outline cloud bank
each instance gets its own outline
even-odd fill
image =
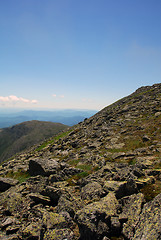
[[[5,103],[26,103],[35,104],[39,102],[36,100],[30,100],[22,97],[18,97],[14,95],[9,95],[11,96],[7,96],[3,97],[5,96],[0,96],[0,102]]]

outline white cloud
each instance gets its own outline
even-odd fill
[[[66,96],[62,95],[57,96],[56,94],[52,94],[53,97],[56,98],[64,98]]]
[[[0,96],[0,102],[6,103],[4,102],[11,103],[17,103],[15,102],[24,103],[30,103],[34,104],[38,102],[37,100],[32,100],[26,99],[22,97],[18,97],[14,95],[9,95],[11,96],[5,96],[7,97]]]
[[[35,104],[39,102],[36,100],[31,100],[31,103]]]
[[[15,101],[13,102],[20,101],[21,101],[21,98],[17,98],[19,97],[13,95],[9,96],[9,101]]]
[[[6,97],[0,96],[0,101],[4,102],[8,102],[9,101],[9,97]]]

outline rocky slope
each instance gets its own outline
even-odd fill
[[[31,147],[35,144],[38,144],[48,138],[51,137],[68,128],[68,126],[59,123],[55,123],[43,121],[38,121],[35,120],[31,121],[27,121],[20,124],[18,124],[8,128],[4,128],[0,130],[0,163],[7,159],[15,154],[25,150]]]
[[[92,117],[77,125],[72,129],[52,139],[48,142],[9,161],[2,164],[0,170],[0,229],[0,239],[24,239],[28,240],[32,239],[49,240],[47,239],[61,240],[65,239],[72,240],[91,240],[95,239],[102,240],[114,239],[127,240],[144,240],[161,239],[161,122],[161,84],[141,88],[132,94],[107,107]]]

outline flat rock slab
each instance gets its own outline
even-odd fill
[[[50,203],[50,198],[46,196],[44,196],[40,194],[35,193],[31,193],[27,195],[37,204],[41,203],[45,205],[51,204]]]
[[[49,175],[57,173],[57,172],[60,168],[60,165],[57,160],[53,159],[41,158],[37,158],[35,159],[31,159],[29,162],[29,171],[30,175],[34,176],[38,175],[45,176],[49,176]]]
[[[19,181],[11,178],[6,178],[0,177],[0,192],[3,192],[7,190],[11,187],[16,185],[20,182]]]

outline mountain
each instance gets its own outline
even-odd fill
[[[29,121],[33,120],[44,121],[57,122],[70,126],[72,126],[82,121],[86,118],[88,118],[97,112],[94,110],[63,110],[43,111],[36,111],[32,110],[18,111],[18,110],[14,112],[12,109],[7,111],[0,109],[0,128],[3,128],[12,126],[16,124],[21,123],[25,121]]]
[[[1,165],[0,172],[0,224],[1,228],[0,235],[1,239],[24,239],[61,240],[65,239],[72,240],[107,240],[111,239],[124,240],[143,240],[161,239],[161,125],[161,84],[140,88],[130,95],[101,110],[93,116],[76,125],[62,134],[52,138],[47,142],[40,144],[30,151],[19,155]]]
[[[27,149],[35,144],[37,144],[52,136],[57,134],[62,131],[68,128],[68,126],[58,123],[47,122],[37,121],[33,120],[35,121],[29,121],[18,124],[8,128],[1,129],[0,132],[0,162],[2,162],[10,157],[15,154]]]

